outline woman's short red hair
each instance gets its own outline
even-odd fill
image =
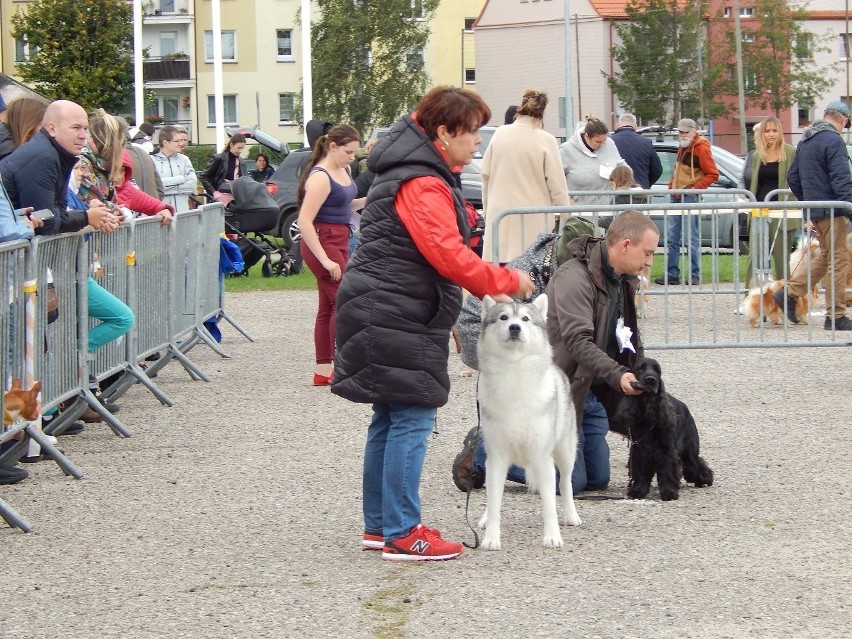
[[[446,126],[450,134],[455,135],[459,133],[476,131],[490,120],[491,112],[489,108],[478,94],[471,91],[449,86],[439,86],[430,90],[418,104],[415,108],[418,123],[432,140],[437,139],[438,135],[437,130],[440,125]]]

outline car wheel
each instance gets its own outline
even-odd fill
[[[297,223],[298,217],[298,211],[291,211],[282,213],[278,236],[282,238],[285,250],[290,250],[294,244],[300,240],[301,236]]]

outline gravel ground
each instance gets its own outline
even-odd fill
[[[50,461],[28,466],[33,477],[17,486],[3,486],[0,494],[36,526],[29,535],[0,525],[3,571],[1,638],[299,638],[303,637],[414,638],[494,637],[623,638],[842,638],[852,633],[852,532],[849,483],[852,412],[849,348],[826,348],[657,351],[669,391],[689,403],[702,436],[702,453],[716,473],[716,484],[706,489],[685,488],[677,502],[661,503],[654,488],[648,500],[577,500],[583,526],[563,529],[565,549],[543,549],[539,497],[510,486],[504,502],[503,551],[467,550],[459,560],[428,565],[398,565],[380,561],[378,553],[360,551],[360,462],[370,407],[348,403],[310,384],[315,292],[236,294],[228,298],[230,314],[258,339],[252,344],[224,326],[227,361],[200,345],[190,355],[212,378],[211,383],[192,381],[176,362],[155,380],[177,403],[167,409],[138,386],[123,399],[120,417],[135,433],[131,439],[118,438],[104,425],[92,425],[80,436],[60,438],[60,446],[88,475],[80,481],[68,478]],[[439,411],[438,434],[430,443],[421,488],[425,521],[449,538],[473,542],[465,521],[465,496],[453,486],[449,469],[466,431],[475,424],[475,378],[462,376],[463,366],[455,353],[450,362],[454,385],[449,404]],[[625,493],[627,446],[611,435],[613,477],[609,496]],[[471,522],[484,509],[484,490],[471,496]]]

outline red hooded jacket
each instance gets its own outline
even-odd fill
[[[175,212],[174,207],[152,197],[140,189],[131,181],[132,175],[132,161],[128,151],[124,150],[122,156],[122,165],[125,170],[125,178],[123,183],[115,188],[116,202],[135,212],[150,216],[156,215],[167,208],[173,215]]]

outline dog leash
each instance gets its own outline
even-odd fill
[[[480,545],[480,541],[478,533],[474,526],[471,525],[469,517],[469,510],[470,500],[473,488],[473,471],[467,476],[466,489],[465,519],[466,523],[473,533],[474,539],[473,546],[466,542],[462,542],[463,546],[470,549],[477,549]],[[475,433],[474,442],[478,441],[481,427],[480,405],[478,399],[479,375],[477,375],[476,401],[477,421],[477,425]],[[473,447],[477,446],[475,442]]]

